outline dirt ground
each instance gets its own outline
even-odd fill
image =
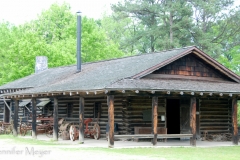
[[[72,150],[75,149],[79,146],[75,145],[45,145],[47,146],[41,145],[35,145],[17,144],[10,140],[7,140],[3,139],[5,140],[0,140],[0,155],[1,159],[13,159],[28,160],[29,159],[34,160],[42,159],[49,160],[68,160],[73,159],[80,160],[84,159],[107,160],[130,160],[128,159],[144,160],[148,159],[152,160],[157,159],[159,160],[159,158],[152,158],[141,156],[134,156],[121,154],[111,153],[107,153],[100,151],[96,151],[96,149],[93,153],[91,150],[83,150],[80,149],[76,151]]]

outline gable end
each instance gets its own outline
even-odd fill
[[[190,79],[197,80],[216,81],[227,81],[234,82],[232,79],[220,72],[216,69],[198,57],[194,54],[191,53],[159,69],[144,77],[142,78],[154,78],[152,79],[160,78],[179,79]]]

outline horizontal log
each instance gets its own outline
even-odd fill
[[[217,128],[221,128],[226,129],[224,128],[229,128],[229,126],[201,126],[200,129],[208,129],[206,128],[212,129]]]
[[[209,133],[230,133],[230,131],[228,130],[200,130],[200,133],[202,133],[206,131]]]
[[[211,108],[201,107],[201,112],[204,111],[224,111],[229,112],[230,109],[226,107],[222,108]]]
[[[114,135],[115,138],[153,138],[154,136],[154,134],[136,134],[132,135]],[[187,137],[191,137],[194,135],[192,134],[157,134],[157,138],[180,138]]]
[[[200,126],[209,125],[231,125],[231,123],[229,122],[202,122],[201,121]]]
[[[230,117],[223,119],[217,118],[213,118],[209,119],[211,118],[205,119],[201,119],[200,122],[210,122],[214,121],[221,122],[227,122],[232,118]]]
[[[200,112],[201,116],[203,114],[213,113],[212,114],[214,113],[215,114],[221,114],[219,113],[224,114],[229,114],[227,109],[226,111],[224,110],[222,111],[202,111]]]
[[[202,117],[231,117],[231,115],[199,115]]]

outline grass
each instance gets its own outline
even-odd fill
[[[150,158],[162,159],[173,160],[171,159],[184,160],[211,160],[215,159],[220,160],[239,160],[240,158],[240,146],[232,146],[230,147],[216,147],[202,148],[194,147],[196,148],[190,147],[182,147],[160,148],[137,148],[119,149],[97,148],[80,148],[63,149],[66,151],[89,151],[93,153],[118,154],[119,154],[119,156],[123,155],[140,156],[146,156]]]
[[[22,136],[15,137],[11,134],[9,135],[0,135],[0,139],[2,140],[3,139],[11,141],[15,143],[25,144],[34,145],[56,145],[58,144],[54,142],[56,141],[50,140],[52,141],[43,141],[35,139],[20,137]]]
[[[176,160],[174,159],[181,160],[211,160],[215,159],[220,160],[240,160],[240,146],[220,147],[208,147],[204,148],[196,147],[186,147],[154,148],[133,148],[121,149],[97,148],[78,148],[76,147],[72,148],[71,145],[62,144],[58,144],[54,141],[44,141],[19,137],[14,137],[11,135],[0,135],[0,140],[4,139],[14,144],[17,143],[29,145],[41,145],[45,147],[53,147],[58,148],[60,145],[59,149],[68,154],[75,153],[79,153],[79,154],[83,153],[96,154],[113,155],[117,157],[130,156],[141,156],[148,157],[148,159],[157,159]]]

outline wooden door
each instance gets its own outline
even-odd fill
[[[190,99],[181,99],[180,102],[180,132],[181,134],[185,134],[190,133]]]

